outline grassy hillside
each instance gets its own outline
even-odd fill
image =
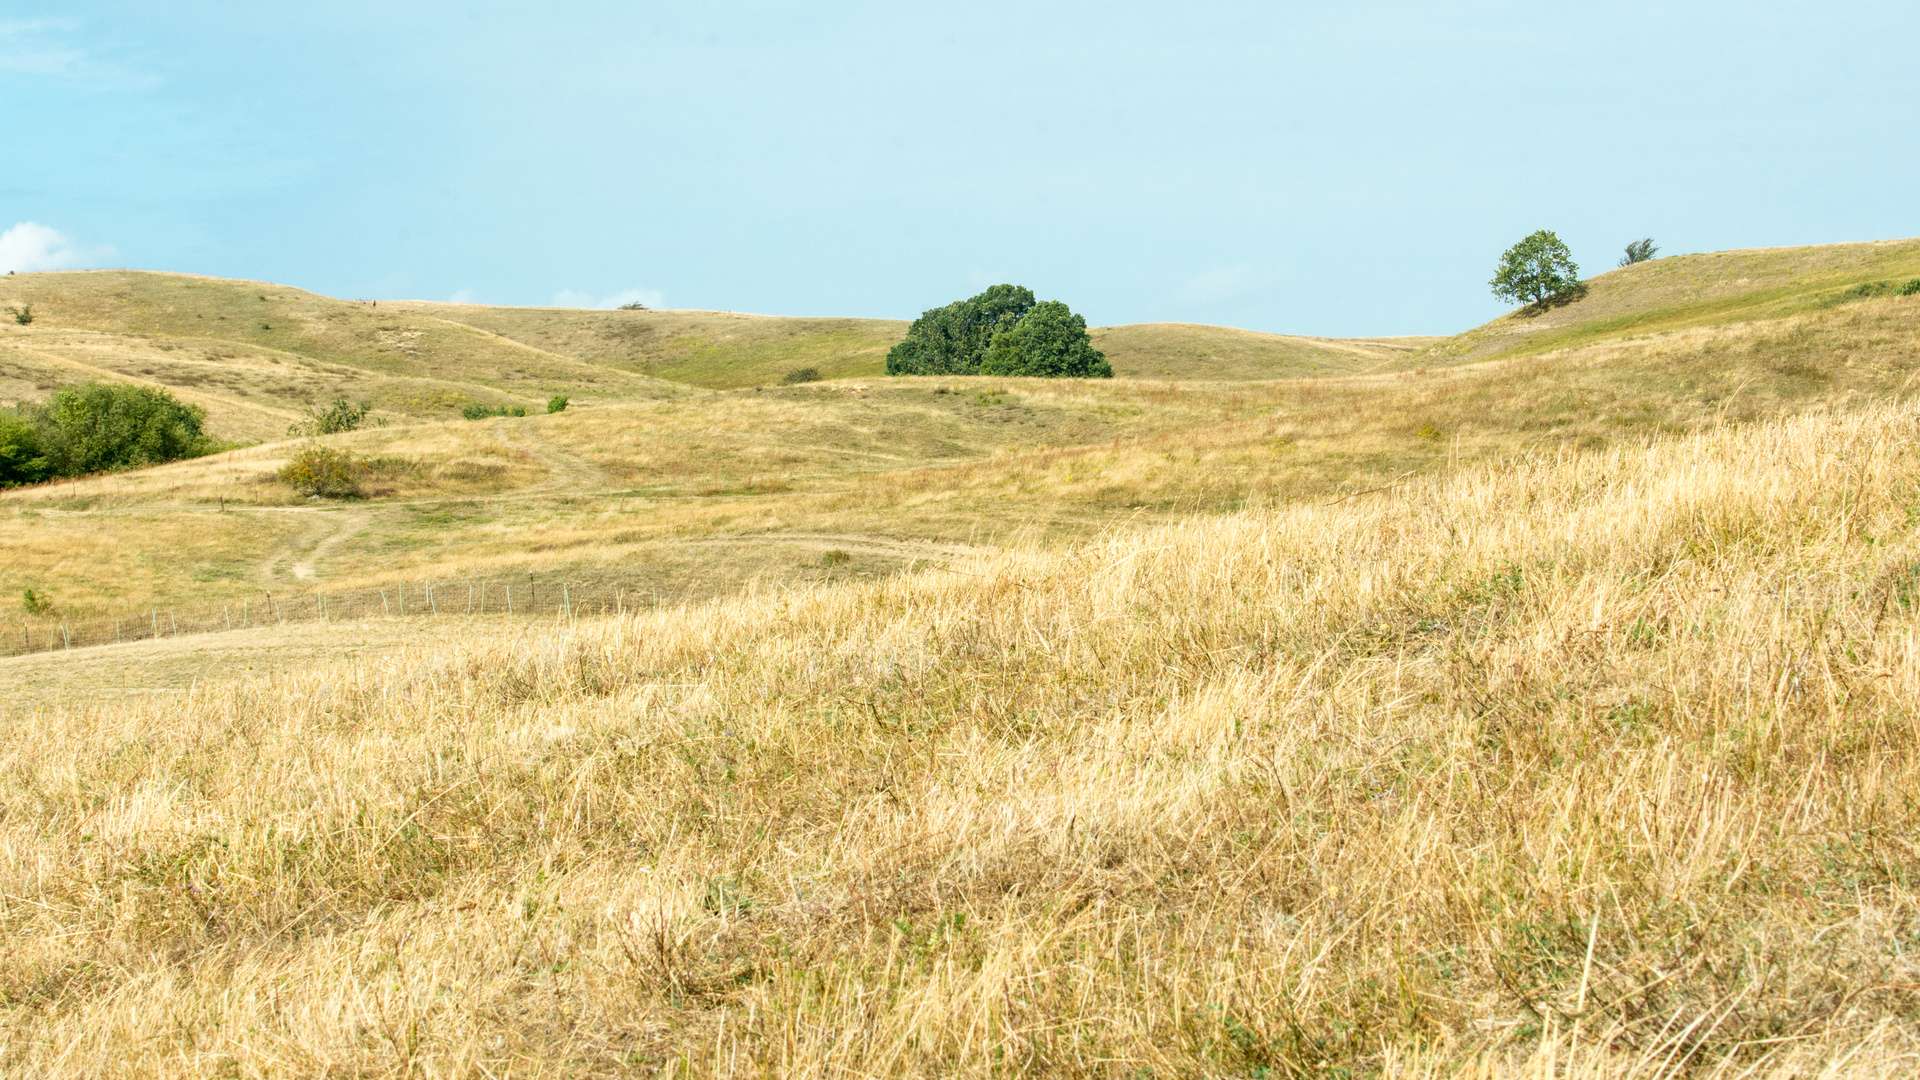
[[[1429,343],[1430,339],[1381,339],[1349,341],[1268,334],[1223,327],[1163,323],[1094,328],[1090,331],[1094,346],[1106,353],[1117,378],[1170,378],[1180,380],[1253,380],[1351,374],[1399,358]]]
[[[908,322],[888,320],[774,317],[720,312],[674,311],[597,311],[401,302],[394,308],[470,325],[543,350],[622,370],[710,389],[731,389],[778,383],[790,370],[813,367],[825,378],[882,376],[886,352],[905,336]]]
[[[1634,335],[1778,318],[1836,307],[1920,276],[1920,240],[1893,240],[1867,243],[1743,250],[1666,257],[1610,271],[1588,280],[1586,297],[1545,311],[1523,308],[1475,330],[1436,343],[1411,358],[1413,364],[1456,363],[1537,353]]]
[[[17,710],[0,719],[0,1071],[24,1078],[57,1075],[856,1075],[1673,1076],[1902,1076],[1918,1048],[1914,800],[1920,779],[1920,609],[1913,604],[1914,409],[1882,406],[1415,484],[1390,497],[1211,517],[1060,551],[1022,549],[932,572],[596,623],[491,629],[378,658],[108,707]]]

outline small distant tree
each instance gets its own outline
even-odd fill
[[[30,325],[34,319],[30,305],[8,309],[17,324],[22,325]]]
[[[1044,301],[1035,305],[1012,327],[997,334],[980,366],[980,373],[990,375],[1095,378],[1112,378],[1112,369],[1104,354],[1092,347],[1084,319],[1059,301]]]
[[[364,421],[370,410],[370,402],[363,401],[356,405],[350,403],[343,397],[336,397],[329,408],[323,411],[308,410],[302,419],[289,427],[289,434],[296,436],[313,436],[339,433],[356,430]]]
[[[1658,249],[1651,238],[1646,238],[1626,244],[1625,252],[1617,266],[1624,267],[1653,259]]]
[[[1496,297],[1511,302],[1538,305],[1573,292],[1581,286],[1577,268],[1566,245],[1552,231],[1540,229],[1511,247],[1503,254],[1496,274],[1489,283]]]
[[[25,613],[32,616],[43,616],[49,614],[55,609],[51,597],[30,587],[25,587],[22,594],[22,608]]]
[[[549,400],[547,407],[547,412],[551,414],[565,411],[569,403],[569,398],[564,395],[556,395]]]
[[[619,310],[632,311],[645,311],[649,310],[647,306],[638,300],[619,305]]]

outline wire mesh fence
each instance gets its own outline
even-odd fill
[[[582,617],[657,606],[657,593],[628,582],[487,578],[483,579],[423,580],[356,589],[283,594],[265,592],[232,600],[126,611],[118,615],[66,618],[56,614],[25,618],[0,633],[0,657],[202,633],[274,627],[296,622],[334,622],[375,617],[483,615]]]

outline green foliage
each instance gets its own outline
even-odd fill
[[[631,311],[645,311],[649,310],[647,306],[639,301],[632,301],[618,306],[618,310]]]
[[[49,614],[55,609],[50,597],[44,593],[40,593],[30,587],[25,587],[22,594],[22,607],[25,614],[32,616],[43,616]]]
[[[204,409],[182,403],[166,390],[121,384],[89,383],[60,390],[33,414],[40,449],[53,476],[66,477],[151,465],[212,453],[218,446],[203,433]]]
[[[912,324],[907,337],[888,354],[887,371],[894,375],[939,374],[986,374],[1058,377],[1111,377],[1112,370],[1104,355],[1092,347],[1084,319],[1058,301],[1037,302],[1030,289],[1003,283],[971,298],[927,311]]]
[[[41,451],[38,434],[30,421],[18,416],[0,413],[0,488],[36,483],[47,480],[51,473],[50,466]]]
[[[319,445],[310,445],[297,452],[279,471],[278,478],[303,495],[331,498],[351,498],[361,495],[360,483],[370,472],[369,464],[365,459],[346,451]]]
[[[894,347],[887,356],[888,375],[964,374],[976,374],[996,333],[1012,328],[1035,304],[1034,294],[1024,287],[1000,283],[971,298],[924,312],[909,328],[907,338]]]
[[[803,367],[789,370],[781,379],[781,384],[790,385],[820,381],[821,375],[818,369],[814,367]]]
[[[1037,303],[1012,326],[996,334],[980,367],[981,374],[1015,376],[1112,378],[1112,369],[1104,354],[1092,347],[1084,318],[1056,300]]]
[[[30,304],[22,307],[8,309],[17,324],[22,325],[28,325],[32,323],[34,318]]]
[[[1916,278],[1909,281],[1899,289],[1898,295],[1903,296],[1908,296],[1920,294],[1920,278]]]
[[[523,417],[527,415],[525,407],[521,406],[490,405],[476,402],[466,405],[462,410],[462,416],[470,421],[495,417]]]
[[[1511,302],[1538,305],[1573,292],[1580,286],[1578,270],[1566,245],[1551,231],[1539,230],[1518,242],[1503,254],[1496,274],[1489,283],[1496,297]]]
[[[569,403],[569,398],[564,395],[556,395],[550,399],[547,405],[547,412],[551,414],[565,411]]]
[[[1618,264],[1622,268],[1652,259],[1656,253],[1658,249],[1651,238],[1645,238],[1626,245],[1625,252]]]
[[[370,409],[370,403],[364,401],[356,405],[351,404],[343,397],[336,397],[329,408],[321,413],[309,409],[302,419],[289,427],[288,434],[296,436],[313,436],[331,434],[356,430],[365,419]]]

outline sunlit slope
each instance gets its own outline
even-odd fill
[[[20,325],[10,318],[0,325],[0,393],[31,401],[57,385],[101,377],[169,386],[208,407],[216,430],[230,437],[260,437],[303,409],[339,394],[370,400],[378,410],[403,416],[446,416],[472,401],[542,407],[553,393],[619,400],[662,396],[674,388],[657,380],[548,352],[466,325],[418,312],[332,299],[283,286],[176,274],[127,271],[74,271],[0,277],[0,307],[31,307],[32,324]],[[223,412],[236,414],[231,425],[222,423]]]
[[[1344,340],[1270,334],[1225,327],[1178,323],[1154,323],[1095,328],[1089,332],[1095,346],[1106,354],[1118,378],[1169,378],[1179,380],[1253,380],[1350,374],[1408,355],[1435,340],[1431,338]]]
[[[1369,498],[1194,520],[1054,551],[1024,549],[879,582],[758,595],[636,618],[493,626],[318,670],[86,709],[0,703],[0,988],[0,1071],[10,1076],[153,1075],[1197,1076],[1752,1077],[1911,1075],[1920,1008],[1913,943],[1920,766],[1920,625],[1911,508],[1920,472],[1909,405],[1719,429],[1663,444],[1462,473]]]
[[[469,325],[536,348],[611,368],[712,389],[729,389],[779,383],[790,371],[812,367],[823,379],[883,375],[886,352],[904,337],[909,323],[894,320],[786,317],[703,311],[599,311],[563,308],[499,307],[403,301],[393,308]]]
[[[1587,296],[1544,312],[1523,308],[1481,327],[1434,344],[1408,359],[1415,365],[1464,362],[1535,353],[1633,335],[1778,318],[1845,305],[1920,276],[1920,238],[1847,244],[1743,250],[1665,257],[1589,278]]]

